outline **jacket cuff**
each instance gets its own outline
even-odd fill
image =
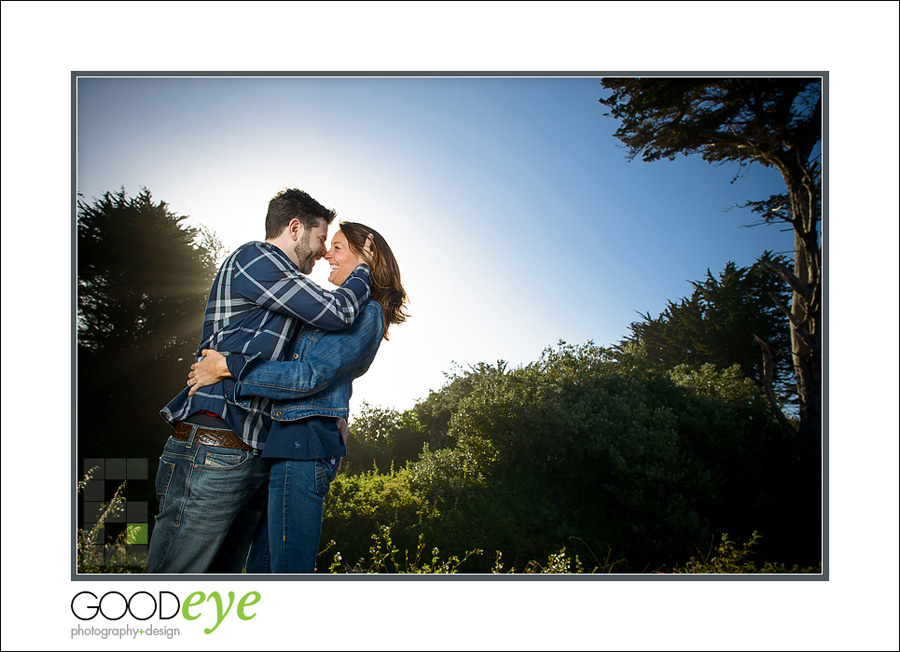
[[[234,403],[246,410],[250,410],[250,398],[240,398],[240,384],[238,380],[240,376],[244,371],[248,362],[257,357],[259,353],[251,355],[245,355],[235,354],[226,356],[226,365],[232,376],[233,383],[232,386],[232,399]]]
[[[344,283],[345,285],[348,280],[354,276],[363,277],[368,281],[371,275],[371,270],[367,263],[359,263],[348,278]]]
[[[233,379],[237,384],[245,370],[248,363],[261,355],[257,353],[250,355],[230,355],[226,356],[226,366]]]

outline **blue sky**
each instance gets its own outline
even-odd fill
[[[690,293],[690,282],[719,271],[729,259],[748,266],[765,250],[789,252],[793,237],[775,227],[743,228],[754,216],[732,206],[782,190],[778,172],[756,166],[733,183],[737,166],[712,166],[695,157],[651,163],[627,160],[622,145],[612,135],[618,124],[598,101],[605,93],[597,77],[352,77],[106,78],[78,80],[77,186],[88,200],[124,186],[130,195],[144,185],[192,223],[212,228],[230,249],[262,236],[267,200],[281,187],[301,187],[348,220],[363,222],[381,231],[396,252],[410,296],[412,320],[394,330],[368,375],[355,383],[354,408],[362,401],[404,409],[440,386],[451,367],[504,359],[517,366],[537,359],[544,348],[560,340],[610,345],[620,341],[639,312],[660,313],[667,301]],[[312,276],[326,287],[323,261]]]

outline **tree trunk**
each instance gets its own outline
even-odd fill
[[[791,320],[792,351],[799,398],[800,436],[805,453],[817,461],[821,454],[822,422],[822,373],[821,366],[822,344],[821,321],[821,256],[817,231],[819,203],[817,195],[818,191],[806,170],[801,168],[788,171],[791,178],[785,175],[790,194],[792,219],[795,237],[795,255],[794,276],[798,282],[794,287],[791,309]]]
[[[821,551],[822,505],[822,441],[823,437],[822,402],[822,332],[821,309],[822,286],[821,259],[817,228],[820,208],[817,186],[813,183],[807,169],[801,167],[794,179],[784,178],[788,183],[795,240],[794,290],[792,300],[790,319],[793,358],[799,398],[799,426],[798,503],[801,507],[797,515],[797,537],[806,540],[809,547]]]

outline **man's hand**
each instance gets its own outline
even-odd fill
[[[201,351],[202,357],[200,361],[191,365],[191,370],[187,384],[190,388],[189,392],[189,396],[193,395],[200,387],[211,385],[224,379],[232,377],[227,367],[225,356],[213,350],[205,349]]]
[[[343,443],[346,447],[348,440],[349,436],[348,425],[346,420],[342,418],[336,418],[338,429]]]
[[[347,421],[342,418],[337,418],[337,423],[339,432],[346,449],[348,442],[349,434]],[[340,470],[343,458],[340,458],[337,469]]]
[[[358,264],[365,264],[371,267],[374,260],[375,247],[374,244],[374,236],[370,233],[367,237],[363,250],[358,257]]]

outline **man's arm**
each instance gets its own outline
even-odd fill
[[[324,330],[341,330],[352,324],[370,295],[370,268],[364,264],[359,265],[341,286],[333,291],[325,290],[299,272],[281,251],[272,245],[263,243],[254,247],[249,247],[244,255],[235,257],[232,292],[255,304],[273,312],[300,319]]]

